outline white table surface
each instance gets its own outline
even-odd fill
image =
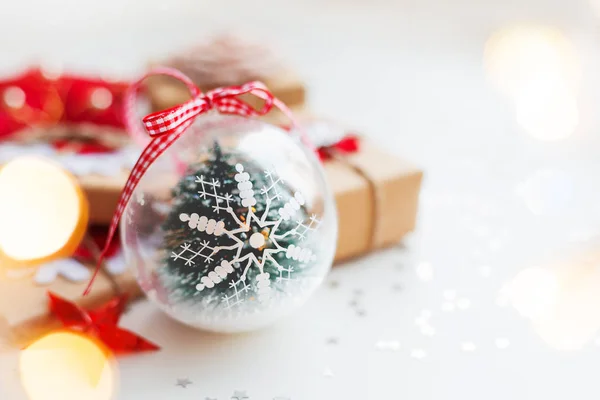
[[[145,60],[193,43],[201,34],[232,27],[275,42],[308,82],[312,108],[347,121],[383,146],[423,167],[426,172],[417,231],[400,246],[334,268],[326,283],[302,310],[275,326],[256,333],[234,336],[210,335],[181,326],[162,315],[149,302],[140,302],[124,317],[123,325],[163,346],[162,352],[119,359],[117,399],[230,399],[234,391],[245,391],[251,400],[386,399],[597,399],[599,395],[600,339],[600,259],[593,255],[600,228],[600,141],[598,136],[600,100],[600,17],[588,1],[532,0],[279,1],[113,0],[25,0],[0,4],[0,69],[4,74],[35,60],[67,66],[71,70],[131,77],[142,70]],[[518,124],[512,100],[495,89],[486,78],[482,55],[485,43],[495,31],[516,22],[556,26],[573,45],[581,62],[581,82],[578,89],[579,125],[573,134],[561,141],[545,142],[533,138]],[[0,356],[0,399],[26,399],[17,378],[17,352]],[[183,377],[193,381],[186,389],[175,385]],[[419,319],[423,312],[432,314],[428,320]]]

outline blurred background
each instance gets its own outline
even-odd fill
[[[156,392],[188,399],[193,391],[173,393],[173,379],[189,374],[199,395],[226,398],[235,389],[247,389],[256,398],[326,399],[549,398],[596,399],[600,393],[596,382],[600,353],[600,251],[600,134],[600,2],[596,0],[478,0],[371,1],[313,0],[296,1],[110,0],[4,1],[0,7],[0,78],[40,64],[49,69],[130,81],[141,75],[150,63],[185,49],[214,34],[232,32],[272,46],[306,85],[309,109],[352,127],[380,147],[417,165],[424,173],[416,231],[399,246],[334,269],[330,278],[341,290],[322,289],[296,319],[259,337],[222,340],[167,328],[161,337],[164,344],[184,340],[200,359],[210,349],[230,349],[229,360],[200,368],[193,378],[193,359],[178,351],[166,354],[175,366],[171,375],[147,359],[126,360],[119,368],[122,399],[137,399]],[[296,351],[277,341],[280,352],[256,361],[249,347],[285,337],[298,343]],[[355,289],[363,289],[367,321],[343,312]],[[267,371],[275,364],[281,367],[274,390],[260,385],[256,365]],[[139,316],[126,318],[126,324],[151,331]],[[332,335],[340,345],[324,348],[322,342]],[[389,291],[391,280],[401,285],[400,296]]]

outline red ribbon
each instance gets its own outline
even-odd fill
[[[335,144],[321,147],[319,147],[317,151],[320,159],[324,161],[328,160],[332,158],[332,153],[345,154],[349,154],[357,152],[359,150],[360,142],[359,137],[352,135],[348,135],[343,138]]]
[[[233,114],[248,117],[261,116],[265,115],[275,106],[281,110],[292,122],[294,126],[298,126],[290,110],[282,102],[275,98],[261,82],[251,82],[244,85],[216,89],[203,94],[200,89],[196,87],[190,79],[180,72],[169,68],[161,68],[150,72],[132,85],[128,91],[125,102],[127,117],[126,123],[135,136],[137,131],[136,125],[133,121],[135,97],[147,77],[158,74],[168,75],[177,78],[186,84],[193,98],[182,104],[163,111],[155,112],[143,118],[144,126],[149,134],[151,139],[134,166],[121,193],[117,207],[110,224],[106,243],[93,275],[83,295],[88,294],[95,279],[118,226],[120,219],[131,196],[137,185],[147,170],[161,154],[169,148],[186,130],[194,121],[196,117],[214,109],[223,114]],[[264,105],[258,110],[237,97],[244,94],[251,94],[264,100]],[[312,148],[303,131],[299,129],[303,142]]]
[[[50,312],[59,319],[66,328],[81,332],[98,339],[116,354],[125,354],[159,350],[157,345],[136,334],[117,326],[126,305],[126,296],[115,297],[99,308],[92,310],[86,310],[71,302],[48,291]]]

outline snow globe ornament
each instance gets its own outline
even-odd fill
[[[296,136],[276,126],[257,120],[235,115],[223,115],[213,110],[198,117],[192,125],[150,165],[139,181],[124,211],[120,226],[124,252],[143,290],[160,308],[173,318],[195,327],[218,332],[234,332],[252,330],[269,324],[303,304],[322,282],[332,264],[337,238],[337,223],[333,197],[325,179],[322,167],[314,151],[303,145]]]

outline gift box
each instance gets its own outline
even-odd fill
[[[201,90],[206,91],[221,87],[236,86],[252,81],[262,81],[275,96],[289,107],[298,108],[304,104],[306,95],[304,85],[297,75],[279,59],[272,50],[260,43],[253,43],[238,37],[228,35],[219,37],[196,46],[166,59],[152,64],[151,66],[165,66],[174,68],[182,72],[190,78]],[[165,76],[152,76],[147,79],[146,84],[147,94],[153,110],[163,110],[181,104],[190,98],[190,94],[185,85],[179,80]],[[257,98],[253,96],[241,96],[250,104],[257,105]]]
[[[35,268],[19,270],[3,270],[0,279],[0,350],[21,346],[56,328],[60,327],[58,320],[51,314],[48,304],[48,294],[49,290],[86,308],[95,308],[117,295],[118,292],[126,294],[130,300],[142,294],[132,272],[125,270],[116,273],[110,278],[105,274],[99,274],[88,296],[82,296],[85,289],[93,267],[93,263],[81,264],[71,259],[52,262]]]
[[[335,260],[339,261],[362,255],[370,251],[398,243],[404,236],[415,228],[420,190],[423,172],[409,162],[387,153],[360,135],[333,121],[305,114],[299,116],[302,128],[315,146],[324,165],[326,177],[334,192],[338,214],[338,239]]]
[[[335,260],[339,261],[365,254],[370,251],[397,243],[408,233],[415,229],[419,195],[423,173],[409,162],[388,154],[367,141],[361,140],[359,149],[355,152],[336,157],[325,162],[326,176],[334,191],[338,213],[338,241]]]

